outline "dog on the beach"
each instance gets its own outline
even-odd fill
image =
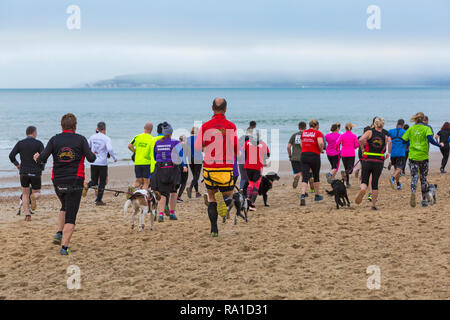
[[[428,187],[428,189],[425,195],[425,198],[428,204],[432,205],[436,204],[437,192],[437,184],[429,184]]]
[[[234,224],[236,225],[238,221],[238,217],[241,217],[246,222],[248,222],[248,215],[249,205],[249,201],[245,195],[243,190],[242,189],[237,192],[233,194],[232,200],[233,200],[228,207],[227,216],[229,216],[230,212],[234,206],[236,208],[236,212],[234,220]],[[226,218],[224,218],[224,223],[226,220]]]
[[[347,191],[344,180],[332,180],[331,183],[332,190],[330,191],[326,190],[327,194],[331,196],[335,195],[335,200],[337,209],[338,209],[345,206],[347,201],[347,206],[350,207],[350,202],[348,198]]]
[[[263,196],[264,204],[267,208],[269,206],[267,202],[268,198],[267,194],[270,189],[272,189],[273,183],[275,181],[281,180],[280,179],[280,178],[277,174],[273,172],[269,172],[269,173],[263,176],[262,175],[261,181],[258,192],[258,194]]]
[[[124,206],[124,218],[127,218],[128,210],[129,206],[132,205],[133,211],[131,217],[131,229],[134,229],[136,216],[138,214],[140,214],[139,219],[139,226],[138,231],[140,232],[144,230],[145,224],[145,218],[147,214],[151,211],[153,215],[150,219],[150,230],[153,230],[154,223],[154,219],[156,216],[157,204],[158,206],[156,197],[154,193],[151,189],[147,191],[143,189],[140,189],[135,191],[125,203]]]

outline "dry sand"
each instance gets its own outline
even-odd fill
[[[292,188],[292,178],[285,174],[269,194],[270,209],[263,207],[261,198],[257,200],[257,211],[250,214],[248,225],[241,220],[238,225],[220,223],[220,238],[209,239],[209,222],[202,199],[188,199],[177,207],[178,221],[157,222],[153,231],[147,229],[141,233],[130,229],[129,223],[123,221],[122,208],[126,198],[122,196],[116,198],[109,194],[105,195],[106,207],[95,207],[93,190],[82,202],[71,246],[72,256],[59,256],[59,247],[52,244],[59,204],[55,195],[44,196],[30,224],[23,221],[23,216],[16,216],[17,198],[0,198],[0,299],[450,299],[450,197],[449,192],[450,176],[437,173],[438,166],[434,164],[429,181],[438,184],[438,203],[431,207],[410,209],[409,204],[409,174],[403,179],[404,187],[403,191],[393,191],[388,184],[387,174],[382,175],[378,213],[371,211],[368,201],[359,206],[354,204],[358,181],[354,177],[349,192],[352,203],[351,208],[336,210],[334,200],[328,196],[320,203],[314,203],[308,198],[306,207],[299,207],[299,191]],[[133,169],[128,166],[110,170],[111,184],[121,188],[132,181]],[[366,270],[371,264],[381,267],[381,290],[369,290],[366,285],[367,277]],[[69,265],[77,265],[81,270],[81,290],[69,290],[66,285],[67,277],[66,270]]]

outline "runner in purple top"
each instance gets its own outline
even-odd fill
[[[177,190],[181,181],[181,170],[187,173],[187,167],[183,152],[183,149],[179,141],[171,138],[173,131],[172,127],[166,122],[164,122],[162,128],[162,133],[164,137],[156,142],[154,148],[154,157],[156,161],[155,171],[151,179],[151,187],[161,198],[158,202],[158,207],[159,213],[158,222],[164,222],[164,209],[166,202],[166,198],[169,197],[170,220],[177,220],[175,213],[175,209],[177,201]]]

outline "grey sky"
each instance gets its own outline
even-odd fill
[[[450,1],[439,0],[427,1],[411,0],[407,1],[323,0],[314,1],[286,0],[248,0],[244,1],[188,0],[116,1],[92,0],[1,0],[0,8],[0,87],[69,87],[75,84],[113,77],[122,74],[150,72],[202,72],[215,70],[219,72],[269,72],[296,74],[307,79],[330,79],[334,80],[357,78],[449,76],[450,70]],[[68,31],[66,27],[67,7],[73,3],[81,8],[81,30]],[[381,7],[381,30],[366,29],[367,7],[373,4]]]

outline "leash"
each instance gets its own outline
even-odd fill
[[[113,192],[114,192],[114,196],[117,197],[121,194],[126,194],[131,195],[131,193],[123,191],[111,189],[105,189],[107,188],[103,189],[104,191]],[[96,186],[94,186],[90,188],[93,188],[91,189],[98,190],[98,187]]]

